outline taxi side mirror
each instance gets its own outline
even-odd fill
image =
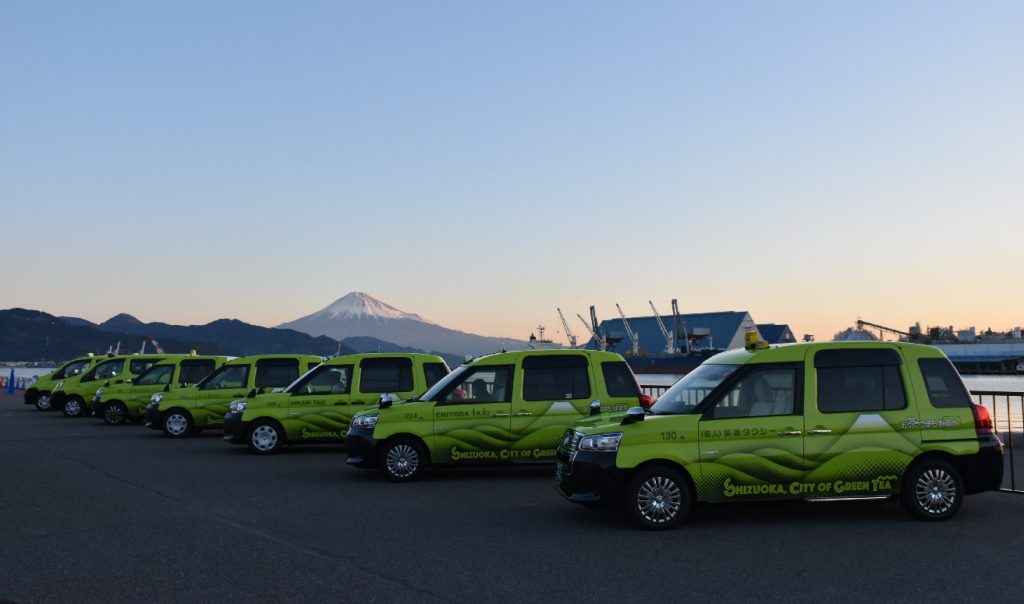
[[[590,403],[589,408],[589,412],[591,416],[596,415],[601,413],[601,404],[599,400],[595,400]]]
[[[400,399],[398,395],[393,393],[386,393],[381,395],[378,401],[378,406],[381,408],[387,408],[393,405],[394,403],[399,401]]]
[[[170,385],[168,384],[169,385],[165,385],[163,389],[164,392],[169,392],[170,390]]]
[[[627,410],[625,415],[621,421],[621,425],[627,425],[645,420],[645,411],[642,407],[636,406],[638,407],[632,407]]]
[[[249,398],[255,397],[258,394],[256,388],[252,388],[247,392],[246,397]]]

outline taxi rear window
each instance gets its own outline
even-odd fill
[[[920,359],[918,363],[921,370],[929,400],[933,407],[940,408],[970,407],[971,398],[952,363],[945,358],[930,358],[928,359]]]

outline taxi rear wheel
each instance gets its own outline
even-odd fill
[[[181,409],[172,409],[165,414],[163,420],[163,431],[166,436],[173,438],[180,438],[185,437],[193,433],[193,421],[191,416],[188,412]]]
[[[125,423],[127,415],[127,410],[124,404],[120,402],[115,401],[106,404],[103,408],[103,421],[109,425],[119,425]]]
[[[84,402],[80,397],[73,395],[66,397],[63,410],[63,414],[68,417],[81,417],[84,412]]]
[[[410,438],[398,438],[388,442],[381,453],[380,465],[388,479],[397,482],[410,482],[422,476],[427,462],[425,451],[420,443]]]
[[[940,459],[926,459],[914,464],[907,472],[902,483],[901,501],[904,507],[914,516],[923,520],[946,520],[956,514],[962,503],[964,495],[964,486],[958,471],[949,463]]]
[[[51,409],[50,394],[49,392],[40,392],[37,397],[34,404],[37,409],[43,411]]]
[[[679,471],[668,466],[652,466],[639,471],[630,482],[627,492],[627,503],[631,516],[644,527],[650,529],[667,529],[678,525],[686,516],[691,506],[692,496],[689,484]]]
[[[279,450],[284,443],[284,433],[280,426],[275,422],[267,420],[259,420],[254,422],[249,431],[247,442],[248,448],[253,452],[259,454],[271,454]]]

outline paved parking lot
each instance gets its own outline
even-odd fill
[[[896,504],[878,503],[700,506],[680,530],[659,533],[637,530],[619,512],[587,510],[564,502],[554,491],[551,469],[443,471],[415,484],[390,484],[376,473],[347,468],[341,448],[296,448],[262,459],[211,434],[176,442],[139,426],[110,427],[93,418],[74,420],[24,407],[19,400],[2,397],[0,411],[0,601],[239,601],[480,602],[749,600],[758,602],[903,600],[908,601],[1019,601],[1023,594],[1024,496],[990,493],[969,497],[957,518],[945,523],[914,522]]]

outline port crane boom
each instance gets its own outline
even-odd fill
[[[685,322],[680,320],[677,299],[672,299],[671,304],[674,318],[676,334],[682,332],[685,349],[685,354],[690,355],[690,342],[686,327]]]
[[[560,308],[556,308],[564,328],[566,336],[570,343],[571,348],[577,348],[577,338],[570,328]]]
[[[648,300],[657,323],[665,339],[665,348],[664,352],[667,354],[675,354],[675,336],[674,332],[667,329],[652,301]]]
[[[888,332],[897,335],[897,336],[910,337],[909,333],[885,326],[865,321],[858,318],[856,324],[858,329],[863,330],[865,326],[879,329],[881,337],[881,332]]]
[[[633,355],[639,355],[639,339],[637,334],[631,328],[619,304],[615,304],[618,310],[624,326],[632,344],[632,351]]]
[[[597,321],[595,307],[590,306],[591,323],[588,323],[581,315],[577,314],[578,317],[585,327],[595,340],[600,350],[604,351],[607,350],[607,339],[605,335],[600,329]]]

